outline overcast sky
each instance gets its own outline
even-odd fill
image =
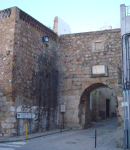
[[[55,16],[58,16],[67,23],[69,24],[72,33],[85,32],[98,30],[107,23],[107,25],[111,25],[113,27],[111,28],[116,28],[120,27],[120,4],[124,4],[129,7],[130,3],[130,0],[0,0],[0,10],[1,10],[15,6],[19,7],[21,9],[30,15],[43,24],[52,28],[53,28],[53,24]]]

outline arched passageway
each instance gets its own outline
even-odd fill
[[[92,108],[92,93],[91,95],[92,91],[93,91],[99,88],[107,88],[109,92],[112,90],[109,90],[110,88],[102,83],[95,83],[91,85],[85,89],[81,96],[80,100],[79,109],[79,113],[78,115],[79,119],[79,123],[83,128],[87,128],[87,127],[91,126],[92,122],[92,121],[96,121],[106,119],[108,117],[114,117],[116,116],[116,112],[113,112],[113,114],[109,111],[111,110],[102,111],[102,109],[97,109],[99,108],[98,104],[100,103],[97,103],[96,106],[95,110],[93,109]],[[115,96],[114,91],[112,96],[114,97],[114,98],[116,106],[116,111],[118,110],[118,103],[116,95]],[[106,102],[102,102],[102,104],[105,103],[104,108],[108,109],[105,107],[109,106],[110,98],[105,100],[107,101]],[[96,115],[96,116],[93,115],[97,114]]]

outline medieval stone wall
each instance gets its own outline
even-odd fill
[[[57,104],[58,84],[58,62],[59,58],[58,53],[58,44],[57,39],[53,38],[52,34],[54,33],[45,28],[44,34],[39,28],[35,27],[36,21],[32,26],[33,19],[29,18],[22,18],[25,13],[18,9],[17,10],[15,33],[15,39],[14,54],[13,77],[13,85],[14,95],[13,99],[15,102],[15,107],[19,107],[19,111],[35,113],[36,118],[32,120],[32,132],[41,131],[51,129],[57,127]],[[28,120],[21,119],[20,128],[21,126],[21,135],[25,130],[25,122]],[[47,43],[42,40],[43,35],[49,35],[49,42]],[[28,16],[30,15],[25,14]]]
[[[13,63],[14,37],[15,19],[15,13],[16,9],[14,9],[10,8],[2,11],[0,11],[0,71],[1,69],[0,76],[0,136],[8,136],[10,133],[10,131],[12,135],[16,133],[15,129],[16,127],[16,121],[14,109],[14,104],[12,101],[12,94],[8,94],[11,93],[12,93],[12,73]]]
[[[118,125],[121,125],[123,113],[121,106],[122,99],[122,90],[118,85],[119,70],[121,67],[121,46],[120,29],[100,31],[65,35],[61,35],[60,38],[52,31],[36,20],[18,8],[14,7],[0,12],[0,67],[1,71],[0,76],[0,136],[13,136],[18,134],[18,121],[16,118],[16,112],[26,112],[35,113],[36,117],[31,120],[31,132],[34,132],[48,130],[56,127],[62,123],[62,117],[57,107],[62,103],[66,103],[65,124],[66,127],[86,127],[90,125],[92,120],[90,106],[90,93],[97,88],[104,86],[111,88],[116,96],[116,108],[118,119]],[[108,71],[105,76],[92,76],[91,67],[94,65],[105,65]],[[25,134],[25,123],[30,121],[27,119],[20,119],[20,135]],[[49,36],[49,42],[43,42],[42,39],[44,35]]]
[[[7,107],[10,114],[6,121],[4,116],[5,123],[8,122],[11,124],[7,127],[6,124],[1,124],[1,132],[2,136],[12,136],[18,134],[18,121],[16,118],[16,112],[26,112],[35,113],[36,117],[31,120],[31,132],[34,132],[48,130],[57,127],[57,97],[58,93],[59,67],[59,49],[58,38],[56,34],[52,31],[27,14],[18,8],[14,7],[15,8],[11,8],[14,12],[14,18],[8,18],[0,20],[4,24],[1,24],[1,33],[0,37],[2,42],[1,46],[2,46],[1,50],[2,60],[1,69],[6,73],[1,73],[1,79],[2,83],[1,88],[6,89],[7,84],[10,88],[9,90],[0,90],[2,97],[0,100],[4,101],[1,105],[1,116],[3,112],[7,112]],[[24,134],[26,130],[26,122],[28,122],[29,130],[30,131],[29,119],[20,119],[20,135]],[[46,35],[49,36],[49,42],[47,43],[41,40],[45,34]],[[6,107],[4,106],[10,99],[10,108],[8,103]],[[3,127],[7,129],[8,127],[8,131],[3,131]],[[7,96],[3,97],[3,95],[7,93]],[[5,37],[2,37],[4,32]],[[6,76],[9,74],[10,72],[10,76]],[[8,94],[9,91],[12,94]],[[13,49],[8,49],[11,47]]]
[[[90,117],[91,113],[87,112],[87,106],[89,110],[89,102],[90,92],[98,87],[103,85],[108,87],[112,89],[117,96],[116,100],[117,114],[119,119],[118,121],[118,125],[121,125],[122,121],[122,113],[123,111],[120,106],[122,100],[122,89],[118,85],[118,67],[121,68],[121,40],[120,29],[116,29],[112,30],[108,30],[92,32],[80,33],[75,34],[61,35],[60,38],[61,50],[60,48],[61,54],[61,72],[60,77],[61,75],[60,86],[60,98],[59,96],[60,103],[65,102],[67,106],[67,110],[65,114],[65,120],[66,126],[71,126],[79,127],[81,124],[83,127],[87,119],[89,124],[91,124],[91,119]],[[108,70],[108,75],[103,77],[101,76],[93,78],[91,75],[91,67],[94,65],[103,65],[107,66]],[[93,85],[92,88],[89,86]],[[88,119],[85,117],[89,116]]]

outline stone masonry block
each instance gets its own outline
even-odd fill
[[[7,124],[8,123],[3,123],[1,124],[2,128],[6,128]]]
[[[6,112],[2,114],[4,115],[2,116],[8,117],[16,115],[15,114],[15,112]]]
[[[16,118],[14,117],[9,117],[4,121],[9,122],[16,122]]]
[[[123,101],[123,97],[117,97],[118,101],[124,102]]]
[[[11,129],[9,128],[14,128],[14,124],[12,123],[2,123],[2,128],[6,128]]]
[[[16,129],[12,129],[11,132],[12,133],[17,133]]]
[[[15,107],[13,106],[8,106],[7,109],[9,111],[15,111]]]
[[[3,137],[8,137],[10,135],[6,134],[3,134]]]
[[[27,39],[23,37],[23,39],[22,37],[23,42],[27,43]]]
[[[6,97],[4,96],[5,97],[0,97],[0,101],[6,102]]]
[[[22,106],[18,106],[16,110],[17,112],[21,112],[22,108]]]
[[[8,124],[7,123],[7,128],[10,128],[8,129],[13,128],[14,128],[14,124],[12,123]]]
[[[0,102],[0,106],[2,106],[2,102]]]
[[[3,112],[0,112],[0,117],[3,117]]]
[[[6,106],[4,106],[0,108],[0,110],[5,112],[6,110]]]
[[[7,106],[9,103],[10,102],[2,102],[4,103],[2,104]]]

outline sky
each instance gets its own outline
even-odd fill
[[[100,28],[106,24],[111,25],[113,29],[116,28],[120,28],[120,5],[125,3],[126,7],[130,5],[130,0],[0,0],[0,10],[4,10],[4,9],[16,6],[21,9],[40,22],[50,28],[53,29],[54,18],[57,16],[61,18],[63,20],[70,26],[72,34],[73,33],[86,32],[100,30]]]

